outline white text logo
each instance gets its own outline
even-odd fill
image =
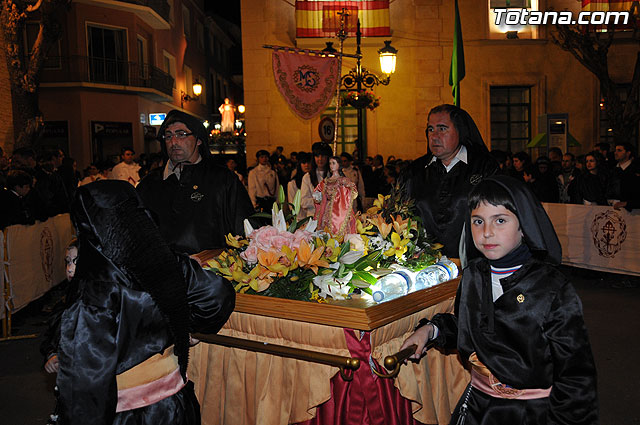
[[[535,25],[558,24],[602,25],[615,24],[628,24],[630,15],[630,11],[594,11],[590,12],[584,11],[579,13],[577,20],[573,18],[573,13],[569,11],[530,11],[526,9],[512,9],[498,8],[493,10],[496,15],[495,25]]]

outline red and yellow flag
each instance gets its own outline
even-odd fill
[[[335,37],[336,33],[340,28],[341,17],[340,13],[345,12],[349,15],[344,23],[349,36],[355,36],[357,19],[360,19],[362,36],[390,36],[389,11],[389,0],[354,0],[348,1],[326,0],[296,0],[296,37],[305,37],[328,38]]]
[[[582,11],[630,11],[633,1],[627,0],[582,0]]]

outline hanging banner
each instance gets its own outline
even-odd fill
[[[640,256],[640,211],[635,210],[631,213],[624,209],[616,210],[610,207],[564,204],[542,203],[551,220],[562,247],[562,263],[577,267],[616,273],[640,275],[640,264],[637,260]]]
[[[303,119],[311,119],[322,112],[335,94],[340,77],[338,67],[338,58],[330,57],[312,56],[297,50],[291,51],[274,50],[272,60],[275,82],[280,92],[294,112]]]
[[[389,0],[353,0],[349,1],[329,0],[296,0],[296,37],[310,37],[333,38],[340,27],[342,13],[346,13],[345,28],[349,36],[355,36],[357,19],[360,19],[362,36],[366,37],[381,36],[390,36],[389,9]]]

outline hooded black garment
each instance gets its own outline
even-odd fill
[[[177,251],[193,254],[209,249],[226,247],[225,236],[230,233],[234,235],[243,235],[243,221],[254,213],[253,205],[245,188],[234,173],[224,167],[215,164],[209,149],[206,129],[198,119],[181,111],[171,110],[167,116],[158,133],[164,155],[167,157],[166,145],[162,137],[167,126],[180,121],[202,142],[198,147],[202,160],[196,164],[186,163],[181,166],[180,179],[174,174],[163,180],[164,166],[154,170],[144,177],[137,187],[138,193],[158,224],[162,235],[172,248]]]
[[[428,235],[435,241],[444,244],[443,253],[450,257],[459,257],[459,246],[467,205],[467,196],[473,187],[485,177],[498,173],[499,164],[488,151],[478,129],[473,120],[466,111],[452,105],[444,105],[451,110],[450,116],[458,132],[460,144],[466,147],[468,163],[459,161],[448,173],[439,158],[432,162],[433,154],[430,152],[414,161],[402,177],[404,188],[415,203]]]
[[[72,218],[78,233],[78,258],[74,280],[78,285],[78,299],[62,314],[59,350],[60,369],[57,380],[63,412],[61,424],[122,424],[126,423],[147,424],[199,424],[199,409],[190,383],[175,394],[147,407],[116,413],[117,395],[116,375],[128,370],[173,345],[182,377],[186,381],[190,332],[215,333],[224,324],[234,308],[235,292],[227,281],[212,273],[204,271],[196,262],[185,256],[175,256],[163,240],[132,186],[125,181],[103,180],[79,187],[72,208]]]
[[[550,220],[538,200],[525,184],[507,176],[494,176],[486,179],[506,189],[513,201],[526,244],[533,255],[513,274],[500,280],[504,293],[493,302],[491,274],[489,261],[481,256],[471,260],[463,272],[455,303],[455,314],[438,314],[431,319],[440,331],[435,341],[437,346],[458,350],[462,360],[466,362],[473,352],[490,371],[497,381],[520,390],[553,388],[549,397],[530,400],[513,400],[492,397],[471,387],[465,425],[490,424],[494,423],[539,425],[548,424],[598,424],[598,416],[595,366],[582,313],[581,303],[573,287],[556,267],[561,261],[561,247]],[[471,231],[465,231],[465,244],[473,244]],[[451,423],[457,423],[460,406],[457,407]]]

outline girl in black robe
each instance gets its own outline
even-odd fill
[[[596,372],[579,299],[573,287],[555,266],[561,261],[561,247],[547,214],[525,184],[506,176],[493,176],[482,181],[469,195],[469,210],[473,211],[465,231],[465,241],[470,258],[475,256],[464,270],[455,303],[455,314],[438,314],[429,321],[424,319],[414,333],[404,342],[403,349],[415,343],[417,347],[414,359],[424,354],[427,342],[432,339],[436,346],[458,350],[460,357],[471,364],[472,382],[463,394],[452,416],[451,424],[481,425],[496,424],[598,424]],[[519,235],[511,239],[511,250],[499,255],[490,255],[505,240],[494,242],[493,235],[499,236],[512,215]],[[512,212],[509,217],[498,215],[481,220],[478,212],[482,206]],[[495,221],[495,228],[481,236],[468,227],[477,226]]]
[[[78,233],[79,247],[74,281],[78,284],[77,300],[62,314],[60,327],[58,387],[60,391],[61,424],[200,425],[200,414],[192,383],[186,379],[190,333],[216,333],[226,321],[234,308],[235,294],[230,283],[211,272],[205,271],[193,260],[186,256],[176,256],[170,251],[131,185],[125,181],[103,180],[79,187],[72,209],[72,217]]]

